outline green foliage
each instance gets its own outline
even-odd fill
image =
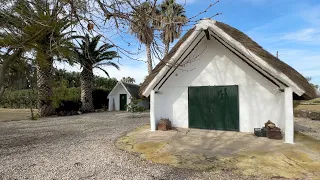
[[[295,108],[301,104],[301,101],[297,100],[293,100],[293,108]]]
[[[53,90],[52,103],[54,108],[59,108],[62,104],[63,101],[76,101],[80,100],[80,88],[76,87],[68,88],[67,86],[67,82],[64,80],[63,80],[59,87],[54,88]]]
[[[108,106],[108,101],[109,103],[108,96],[110,92],[110,90],[103,88],[96,88],[98,89],[94,89],[92,93],[93,101],[94,110],[95,109],[107,108]]]
[[[129,76],[127,77],[123,77],[121,80],[122,82],[135,83],[135,79]]]
[[[92,70],[92,68],[97,68],[101,70],[106,73],[106,74],[109,78],[109,75],[106,70],[102,69],[103,66],[110,66],[114,67],[119,70],[120,68],[117,64],[111,61],[115,58],[119,57],[117,52],[115,51],[111,51],[109,50],[115,46],[107,43],[106,43],[98,47],[98,44],[102,36],[100,35],[95,36],[91,38],[88,33],[85,36],[81,37],[83,42],[79,43],[79,47],[74,47],[74,51],[76,55],[74,60],[82,66],[80,67],[86,68]]]
[[[3,99],[0,103],[0,107],[7,108],[36,108],[37,104],[37,96],[36,92],[33,94],[31,89],[26,90],[6,91],[3,97]],[[80,87],[75,87],[67,88],[66,83],[62,83],[62,85],[53,89],[53,94],[52,98],[53,104],[55,109],[63,108],[70,109],[76,109],[68,106],[71,104],[75,105],[80,103]],[[95,109],[108,108],[108,101],[107,97],[110,91],[105,88],[97,88],[93,90],[93,103]]]
[[[311,83],[312,77],[305,77],[306,79],[315,90],[319,90],[319,85]]]
[[[33,92],[31,91],[33,90],[19,90],[17,91],[5,91],[5,92],[1,101],[0,102],[0,107],[7,108],[27,108],[31,107],[35,108],[37,104],[37,94]]]
[[[118,82],[117,79],[113,78],[105,78],[97,76],[95,76],[93,82],[95,88],[103,88],[110,91],[113,89]]]
[[[147,110],[143,107],[138,105],[140,104],[142,100],[140,99],[138,99],[132,98],[130,103],[126,105],[126,107],[129,112],[136,113],[140,113],[145,111]]]
[[[59,84],[62,81],[66,81],[67,84],[66,84],[68,88],[71,87],[80,87],[80,73],[78,72],[67,72],[66,70],[58,69],[54,69],[54,71],[53,75],[55,84]]]
[[[34,120],[38,120],[39,116],[39,114],[38,113],[34,114],[33,113],[35,112],[31,112],[31,118],[29,119]]]

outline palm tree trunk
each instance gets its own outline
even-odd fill
[[[169,40],[168,42],[164,42],[165,46],[164,55],[165,57],[169,52],[169,47],[170,45]]]
[[[151,44],[146,44],[146,48],[147,58],[148,72],[148,74],[150,74],[153,68],[152,65],[151,48],[150,50],[150,48]]]
[[[92,66],[88,66],[90,67],[83,67],[83,69],[80,75],[81,91],[82,112],[91,112],[94,110],[93,103],[92,95],[93,83],[93,77]]]
[[[41,117],[53,115],[55,111],[52,104],[52,96],[53,94],[52,87],[53,71],[52,73],[53,67],[52,68],[53,62],[53,58],[51,57],[44,60],[46,61],[41,61],[39,58],[37,61],[37,77],[38,97],[38,110],[39,114]]]

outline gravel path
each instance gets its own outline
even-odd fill
[[[148,114],[129,119],[127,113],[104,112],[102,113],[94,113],[77,116],[48,118],[35,121],[23,120],[25,121],[0,122],[0,179],[142,179],[239,179],[241,178],[228,171],[216,172],[201,172],[175,168],[144,161],[137,156],[127,153],[117,149],[114,144],[115,140],[124,133],[134,128],[142,125],[148,122]]]

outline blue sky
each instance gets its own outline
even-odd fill
[[[207,12],[197,18],[209,17],[218,12],[223,13],[215,18],[216,20],[221,21],[238,29],[250,36],[254,40],[268,51],[274,55],[279,50],[279,58],[294,68],[305,76],[311,76],[313,83],[320,84],[320,0],[226,0],[221,0]],[[145,63],[141,61],[132,60],[123,56],[119,61],[122,69],[118,71],[110,67],[106,67],[111,77],[115,77],[119,79],[124,76],[130,76],[135,78],[139,84],[147,74],[147,67]],[[185,5],[187,16],[190,17],[207,8],[209,4],[214,2],[214,0],[185,0],[179,0],[177,1]],[[133,44],[129,46],[117,36],[112,37],[113,41],[123,48],[136,52],[139,45],[133,37],[129,35],[124,35],[125,41],[129,41]],[[71,70],[75,70],[80,71],[79,67],[71,67],[65,64],[59,64],[56,66]],[[142,49],[136,57],[145,60],[144,46]],[[101,71],[95,71],[95,74],[104,76]],[[105,35],[110,36],[110,32],[106,32]],[[156,59],[155,63],[159,62]]]

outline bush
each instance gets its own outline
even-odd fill
[[[69,115],[73,115],[78,114],[79,111],[81,107],[81,101],[79,100],[62,100],[60,103],[58,108],[56,108],[56,113],[59,115],[64,116]]]
[[[81,106],[80,99],[81,95],[81,91],[79,87],[75,87],[69,88],[63,84],[58,87],[55,87],[53,90],[52,100],[53,106],[56,110],[58,114],[68,114],[67,111],[74,112],[78,112]],[[4,94],[2,100],[0,103],[0,107],[9,108],[36,108],[37,104],[37,90],[33,93],[31,89],[25,90],[19,90],[13,91],[7,90]],[[108,108],[108,98],[109,90],[102,88],[98,88],[93,90],[93,104],[95,109]]]
[[[102,88],[96,88],[98,89],[94,89],[92,93],[94,109],[108,108],[108,104],[109,100],[108,101],[108,96],[110,92],[108,89]]]
[[[301,101],[297,100],[293,100],[293,108],[295,108],[301,104]]]
[[[128,111],[134,113],[140,113],[146,111],[146,109],[144,107],[140,106],[139,105],[142,100],[140,99],[136,99],[132,98],[130,103],[126,105]]]
[[[4,94],[3,95],[2,99],[0,102],[0,107],[7,108],[28,108],[33,107],[31,108],[36,108],[37,102],[37,95],[36,90],[34,93],[31,89],[27,89],[25,90],[18,90],[16,91],[6,90]]]

